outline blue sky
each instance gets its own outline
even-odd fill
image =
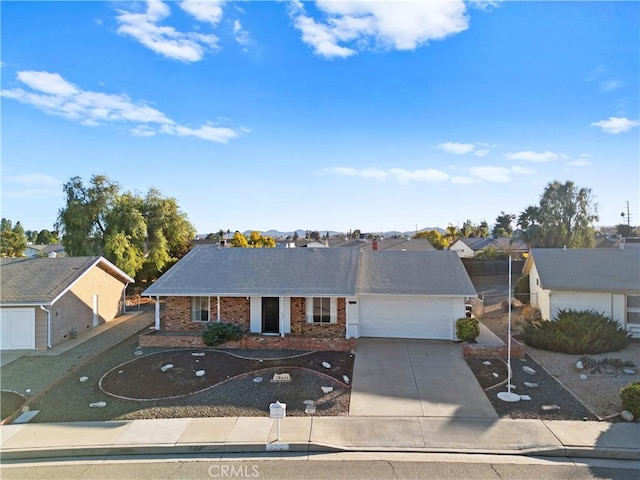
[[[516,214],[537,201],[547,183],[557,180],[591,188],[599,207],[600,225],[618,224],[629,200],[633,223],[640,224],[640,100],[640,4],[636,2],[384,2],[378,1],[296,2],[206,2],[189,0],[182,2],[2,2],[1,101],[2,215],[31,229],[51,228],[63,203],[61,184],[74,175],[106,174],[127,190],[146,192],[151,186],[176,199],[200,233],[224,230],[403,230],[485,220],[491,225],[502,210]]]

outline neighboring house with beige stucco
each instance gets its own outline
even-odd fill
[[[111,320],[123,313],[126,287],[133,279],[106,259],[99,256],[86,257],[40,258],[0,258],[1,289],[0,294],[0,349],[47,349],[67,341],[81,332]]]

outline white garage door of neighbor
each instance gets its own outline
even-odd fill
[[[22,309],[3,309],[0,313],[0,349],[35,349],[35,311],[32,307]]]
[[[360,336],[367,337],[409,338],[432,339],[452,339],[452,323],[455,299],[447,298],[400,297],[360,297]]]

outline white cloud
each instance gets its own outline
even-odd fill
[[[507,183],[512,181],[512,175],[517,174],[532,174],[536,172],[527,168],[515,166],[510,168],[495,166],[478,166],[476,167],[470,167],[469,172],[478,179],[493,183]]]
[[[24,71],[18,73],[17,78],[34,91],[27,91],[21,88],[2,90],[1,95],[35,107],[50,115],[59,116],[89,126],[94,126],[113,123],[127,126],[130,133],[137,136],[152,136],[158,133],[183,136],[192,136],[205,140],[224,144],[243,133],[248,132],[246,129],[234,130],[230,128],[215,126],[209,123],[195,129],[177,124],[163,113],[143,102],[131,100],[128,96],[121,94],[112,94],[83,90],[67,81],[58,74],[45,72]],[[52,85],[47,84],[46,79],[53,79]]]
[[[605,92],[616,90],[622,87],[624,85],[617,79],[613,78],[600,82],[600,89]]]
[[[451,181],[453,184],[462,185],[468,185],[476,183],[480,182],[478,181],[480,180],[469,177],[457,176],[453,176],[455,177],[451,177]]]
[[[640,125],[640,121],[636,120],[631,120],[625,117],[609,117],[609,119],[591,123],[592,126],[596,126],[601,128],[603,132],[613,134],[617,134],[626,132]]]
[[[468,29],[468,20],[465,3],[461,0],[452,0],[433,2],[382,2],[374,0],[343,1],[319,0],[316,5],[321,14],[321,19],[315,19],[307,13],[302,1],[294,0],[290,5],[290,13],[296,28],[302,32],[302,40],[313,48],[315,53],[326,58],[347,57],[367,48],[406,50],[413,50],[433,40],[439,40]]]
[[[3,183],[7,184],[2,186],[2,196],[6,198],[25,199],[36,199],[44,197],[59,196],[61,193],[61,188],[62,182],[51,176],[43,174],[37,173],[33,174],[25,174],[3,177]],[[12,190],[12,185],[14,185],[20,190]]]
[[[116,18],[119,24],[118,33],[132,37],[151,50],[169,58],[185,62],[195,62],[202,59],[206,51],[216,49],[218,38],[212,34],[204,34],[193,32],[180,32],[170,26],[161,26],[157,24],[171,14],[168,6],[159,0],[148,0],[145,13],[136,13],[120,10],[120,14]],[[192,7],[193,11],[199,11],[204,16],[203,7]],[[206,8],[212,9],[208,3]],[[189,6],[194,2],[188,2]]]
[[[483,157],[489,154],[491,150],[485,149],[478,149],[477,146],[486,146],[486,144],[473,144],[467,143],[447,142],[445,143],[438,144],[436,148],[452,154],[461,155],[472,153],[479,157]]]
[[[509,153],[504,156],[507,158],[513,160],[519,160],[535,162],[546,162],[558,159],[561,155],[550,151],[541,152],[527,151],[520,151],[522,152]]]
[[[225,2],[224,0],[185,0],[180,3],[180,7],[199,21],[209,23],[215,27],[220,21],[223,15],[223,11],[222,7]]]
[[[235,39],[239,44],[244,45],[248,45],[250,42],[250,38],[248,32],[242,28],[241,22],[238,20],[234,20],[233,26],[233,30]]]
[[[567,166],[578,167],[585,167],[591,165],[591,162],[590,162],[586,160],[573,160],[575,161],[567,162],[566,164]]]
[[[511,171],[515,174],[522,174],[529,175],[537,173],[533,169],[519,166],[513,166],[512,168],[511,166]]]
[[[324,169],[323,172],[345,176],[351,176],[369,179],[383,180],[390,179],[396,180],[398,183],[405,184],[413,181],[424,182],[443,182],[449,180],[449,175],[441,171],[433,169],[421,169],[412,171],[404,169],[394,168],[387,170],[382,170],[377,168],[357,169],[349,167],[334,167],[332,168]]]

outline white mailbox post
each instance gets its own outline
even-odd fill
[[[269,408],[270,408],[270,419],[276,419],[277,425],[277,441],[280,441],[280,420],[286,417],[286,403],[281,403],[277,400],[275,403],[271,403]]]

